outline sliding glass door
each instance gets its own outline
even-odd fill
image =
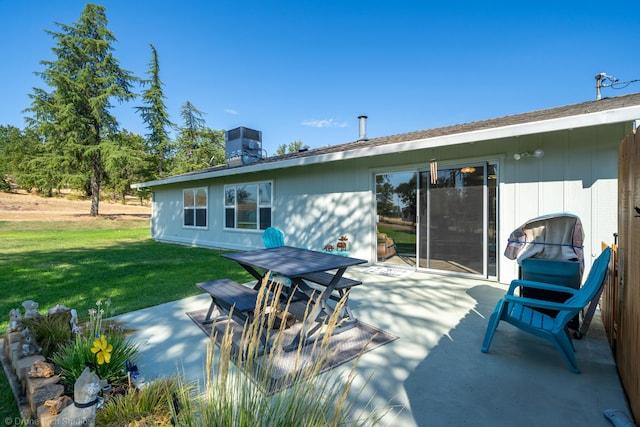
[[[437,169],[376,175],[377,215],[377,245],[378,262],[409,265],[415,265],[419,268],[485,277],[496,277],[497,184],[496,165],[485,162],[444,167]]]
[[[402,266],[415,266],[416,260],[416,217],[417,195],[417,172],[401,172],[376,175],[377,227],[376,245],[377,261]]]

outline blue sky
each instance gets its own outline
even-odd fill
[[[168,110],[173,122],[180,124],[179,109],[188,100],[204,113],[207,127],[226,130],[243,126],[263,131],[263,147],[270,156],[279,145],[299,140],[313,148],[357,140],[359,115],[368,115],[367,137],[378,137],[498,117],[595,99],[595,75],[603,71],[623,82],[640,79],[640,28],[636,20],[637,2],[549,1],[388,1],[304,1],[184,0],[179,2],[136,0],[95,2],[106,7],[108,26],[117,39],[114,54],[122,67],[144,78],[151,56],[150,43],[157,47]],[[74,24],[87,2],[68,0],[0,0],[0,125],[24,126],[22,109],[28,108],[33,87],[47,88],[33,72],[42,71],[41,60],[52,59],[53,40],[44,30],[58,30],[54,23]],[[138,99],[113,110],[122,127],[141,134],[147,132],[133,108],[141,104]],[[640,81],[621,89],[603,88],[603,98],[640,91]]]

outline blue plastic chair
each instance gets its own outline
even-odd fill
[[[284,239],[284,233],[280,229],[273,227],[269,227],[263,231],[262,238],[263,242],[266,248],[273,248],[285,246]],[[272,273],[269,278],[271,280],[276,281],[281,283],[285,286],[291,286],[291,282],[290,279],[280,275]]]
[[[569,287],[525,280],[516,280],[512,281],[507,293],[498,303],[489,320],[482,347],[482,352],[487,353],[489,349],[496,329],[500,321],[505,321],[527,332],[551,342],[561,354],[573,372],[580,373],[575,356],[575,350],[568,327],[569,321],[591,303],[597,303],[596,298],[600,295],[606,279],[612,249],[607,246],[593,264],[590,272],[582,287],[576,290]],[[522,286],[572,294],[565,302],[553,302],[521,297],[514,295],[514,291]],[[559,310],[554,318],[535,309]]]
[[[284,240],[284,233],[280,229],[273,227],[269,227],[265,229],[262,235],[262,239],[266,248],[272,248],[281,247],[285,245]]]

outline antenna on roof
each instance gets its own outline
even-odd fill
[[[601,88],[606,87],[613,86],[620,79],[610,76],[605,73],[600,73],[595,76],[596,82],[596,100],[601,100]],[[611,83],[605,85],[605,80],[609,80]]]

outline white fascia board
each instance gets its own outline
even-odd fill
[[[630,121],[640,118],[640,105],[616,110],[611,110],[600,112],[527,123],[455,134],[385,145],[357,151],[365,151],[367,156],[393,153],[407,150],[411,150],[440,147],[466,143],[487,141],[497,139],[549,132]]]
[[[214,171],[182,176],[177,176],[144,183],[134,184],[130,187],[134,189],[228,176],[308,165],[350,159],[395,153],[402,151],[415,150],[483,141],[540,133],[637,120],[640,116],[640,106],[632,106],[623,108],[540,121],[441,136],[430,138],[387,144],[378,146],[357,148],[339,152],[315,155],[263,164],[250,165],[239,168],[223,169]]]

